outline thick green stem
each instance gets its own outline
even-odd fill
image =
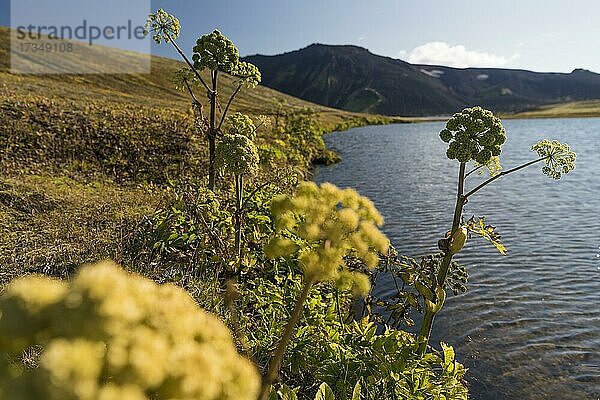
[[[451,237],[459,229],[463,208],[466,202],[466,198],[463,193],[464,193],[465,170],[466,166],[465,162],[460,164],[458,181],[457,196],[451,232]],[[439,310],[434,312],[427,309],[417,338],[419,354],[423,355],[426,351],[431,333],[435,316]],[[444,256],[437,278],[437,285],[444,289],[446,277],[452,260],[452,254],[448,252]]]
[[[235,178],[236,202],[235,219],[235,246],[238,263],[241,262],[242,252],[242,216],[243,186],[243,177],[240,175],[236,175]]]
[[[266,375],[263,378],[262,388],[258,400],[267,400],[271,386],[275,381],[279,373],[286,349],[294,334],[295,328],[301,317],[308,294],[314,282],[313,280],[307,280],[305,282],[300,295],[297,300],[289,320],[285,327],[284,332],[277,346],[274,354],[269,363]]]
[[[209,182],[208,187],[210,190],[214,190],[216,175],[215,161],[216,143],[217,130],[216,127],[216,116],[217,96],[218,74],[218,70],[212,71],[212,90],[209,94],[210,102],[210,122],[208,138],[209,140]]]
[[[463,208],[469,197],[483,188],[501,177],[512,173],[542,161],[546,160],[549,156],[533,160],[516,167],[502,172],[490,178],[465,194],[464,193],[464,186],[465,178],[475,170],[472,171],[465,175],[465,164],[461,162],[460,167],[456,204],[455,208],[452,228],[450,238],[459,229]],[[434,312],[427,310],[420,328],[417,341],[419,345],[418,350],[421,355],[425,354],[431,333],[434,320],[436,315],[439,311]],[[448,271],[452,261],[453,255],[449,252],[444,255],[437,278],[437,283],[438,287],[444,288]]]
[[[428,310],[426,310],[418,335],[418,351],[420,355],[424,355],[426,351],[433,324],[435,313]]]

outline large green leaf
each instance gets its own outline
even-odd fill
[[[335,397],[333,392],[329,385],[327,383],[323,382],[320,386],[316,394],[315,399],[316,400],[335,400]]]

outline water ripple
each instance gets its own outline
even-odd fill
[[[468,368],[471,391],[474,399],[600,399],[600,166],[600,119],[548,119],[544,120],[512,120],[505,123],[509,136],[503,155],[503,166],[517,165],[532,158],[528,147],[544,137],[568,142],[578,154],[577,169],[559,182],[547,179],[534,167],[488,186],[467,204],[465,216],[485,214],[490,222],[497,226],[509,251],[507,256],[501,257],[486,242],[473,240],[460,255],[459,261],[468,266],[470,273],[469,293],[449,298],[443,312],[436,321],[433,342],[446,341],[452,343]],[[436,137],[443,124],[437,123],[360,128],[327,136],[326,142],[341,153],[343,160],[340,164],[317,169],[316,180],[333,182],[343,187],[354,187],[372,199],[386,218],[385,231],[402,254],[417,256],[435,252],[437,241],[449,227],[455,194],[456,164],[444,158],[445,145]],[[380,296],[393,293],[393,283],[382,280],[375,289]]]

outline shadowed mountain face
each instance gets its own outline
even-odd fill
[[[275,56],[254,55],[244,58],[260,67],[264,85],[309,101],[346,110],[394,115],[416,116],[447,115],[469,105],[480,105],[498,112],[512,112],[528,110],[542,105],[583,100],[600,99],[600,75],[579,68],[571,73],[539,73],[521,70],[490,68],[473,68],[461,69],[439,66],[415,65],[399,60],[372,54],[366,49],[355,46],[336,46],[313,44],[303,49]]]

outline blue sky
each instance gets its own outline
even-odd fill
[[[217,27],[234,41],[244,55],[259,53],[272,54],[298,49],[315,42],[331,44],[354,44],[368,48],[374,53],[421,63],[436,63],[461,67],[472,66],[491,66],[529,69],[539,71],[569,72],[575,68],[586,68],[600,73],[600,0],[453,0],[431,0],[426,2],[411,0],[217,0],[152,0],[152,9],[163,8],[179,17],[183,27],[180,43],[184,49],[190,51],[196,37]],[[0,0],[0,24],[8,25],[8,0]],[[157,54],[176,57],[175,53],[167,47],[155,47],[153,51]]]

